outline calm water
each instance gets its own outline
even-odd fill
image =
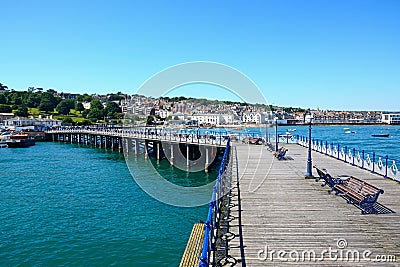
[[[152,199],[139,188],[131,177],[121,154],[76,145],[52,143],[38,143],[33,147],[22,149],[0,149],[0,266],[132,266],[177,266],[179,262],[194,223],[207,217],[207,207],[187,208],[172,207]],[[169,164],[159,166],[172,180],[179,179],[183,172],[171,170]],[[213,179],[199,173],[192,179],[196,182]]]
[[[340,126],[334,125],[336,126],[312,126],[312,137],[320,140],[327,141],[330,143],[338,144],[361,150],[363,149],[369,153],[374,152],[382,156],[388,155],[390,158],[400,160],[400,125],[396,126],[360,126],[348,125]],[[297,129],[291,134],[296,135],[308,136],[308,126],[278,126],[278,134],[285,134],[288,129]],[[260,133],[265,137],[266,128],[260,129],[248,129],[249,132]],[[371,134],[389,134],[389,138],[384,138],[372,137]],[[269,134],[275,134],[275,128],[268,128]],[[345,133],[344,128],[349,128],[349,131],[353,131],[356,133]]]

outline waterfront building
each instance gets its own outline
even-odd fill
[[[51,118],[41,118],[43,117],[35,118],[16,117],[10,119],[4,120],[4,126],[10,129],[15,130],[17,131],[26,129],[37,130],[41,131],[52,127],[60,127],[61,125],[61,120],[56,120],[50,117]]]
[[[390,113],[386,114],[382,114],[382,123],[393,124],[400,124],[400,113]]]
[[[14,114],[12,113],[0,113],[0,123],[3,123],[4,121],[5,120],[10,119],[14,117]]]
[[[221,114],[210,113],[207,113],[203,114],[193,114],[192,117],[193,120],[197,120],[199,125],[221,125],[223,119]]]
[[[161,110],[156,111],[156,116],[157,114],[160,118],[164,119],[167,118],[170,114],[170,112],[169,111],[164,109],[159,109]]]
[[[263,124],[269,121],[273,120],[273,116],[272,112],[244,112],[242,116],[242,122],[244,123],[248,123]]]

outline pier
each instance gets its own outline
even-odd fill
[[[227,194],[229,201],[224,214],[216,217],[213,241],[209,246],[208,260],[200,259],[198,264],[192,266],[366,266],[397,266],[400,259],[400,185],[396,179],[385,178],[383,174],[355,164],[351,161],[341,160],[340,156],[312,151],[313,164],[326,169],[333,176],[355,176],[384,190],[384,194],[380,195],[377,204],[380,208],[378,214],[362,214],[357,205],[347,203],[344,198],[333,193],[329,194],[327,187],[321,187],[321,182],[305,178],[307,155],[307,149],[297,140],[292,144],[279,144],[289,149],[284,160],[279,160],[274,157],[271,150],[267,146],[247,145],[238,142],[232,143],[231,164],[231,190]],[[227,223],[226,231],[218,235],[219,228]],[[316,171],[312,174],[317,177]]]
[[[204,151],[204,169],[206,172],[218,153],[222,154],[227,142],[227,137],[222,135],[177,133],[169,130],[158,130],[147,128],[109,129],[83,129],[68,128],[64,129],[45,131],[47,141],[82,144],[107,150],[116,150],[121,153],[126,152],[132,153],[136,155],[144,155],[145,159],[149,159],[149,150],[157,160],[167,159],[171,165],[182,164],[184,160],[187,168],[192,167],[191,162],[199,157]]]

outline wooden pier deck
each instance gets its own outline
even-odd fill
[[[253,146],[236,144],[233,150],[237,152],[238,161],[235,165],[239,178],[240,195],[231,200],[238,205],[231,210],[231,214],[237,218],[230,223],[230,231],[236,235],[229,243],[229,255],[233,257],[236,266],[386,266],[400,266],[400,187],[399,183],[327,156],[313,152],[313,163],[322,168],[326,168],[331,175],[352,175],[365,180],[372,184],[384,189],[385,193],[379,197],[378,202],[394,212],[385,214],[370,214],[362,215],[357,207],[347,203],[342,197],[327,193],[328,189],[313,179],[305,179],[307,152],[306,148],[293,144],[283,145],[289,149],[284,160],[278,161],[265,146]],[[307,252],[316,253],[314,259],[308,260]],[[391,262],[377,262],[376,256]],[[363,255],[368,249],[371,253],[365,260]],[[279,249],[283,251],[280,260],[278,253]],[[314,168],[313,175],[318,176]],[[357,251],[360,259],[357,261]],[[349,251],[355,253],[350,256]]]

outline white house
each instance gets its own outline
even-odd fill
[[[235,123],[235,115],[233,114],[221,114],[222,118],[222,122],[223,124],[227,124],[231,125]]]
[[[91,104],[89,103],[91,102],[82,102],[82,104],[85,110],[86,109],[90,109]]]
[[[164,109],[159,109],[161,110],[156,111],[156,116],[157,114],[160,118],[164,119],[167,118],[170,114],[170,112],[169,111]]]
[[[197,120],[199,125],[201,124],[206,125],[221,125],[222,119],[222,115],[220,114],[211,113],[207,113],[205,114],[193,114],[192,117],[193,120]]]
[[[400,113],[390,113],[386,114],[382,114],[382,118],[381,121],[382,123],[393,124],[400,124]]]
[[[251,123],[260,124],[265,123],[265,121],[266,117],[264,113],[256,112],[257,113],[251,112],[249,113],[243,113],[242,120],[242,122],[247,123]]]

